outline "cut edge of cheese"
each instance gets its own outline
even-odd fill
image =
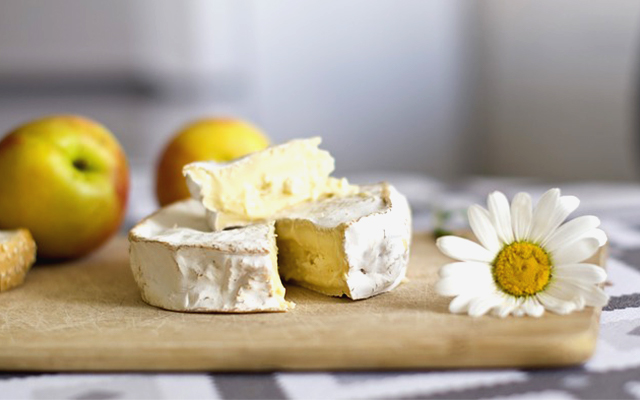
[[[258,312],[279,312],[291,310],[295,305],[285,299],[285,289],[280,280],[277,265],[277,250],[273,223],[257,224],[242,228],[211,232],[205,221],[205,211],[201,203],[192,199],[178,202],[163,208],[140,222],[129,232],[130,250],[130,265],[143,300],[149,304],[165,309],[177,311],[237,313]]]
[[[407,199],[392,186],[386,183],[375,185],[363,186],[360,193],[339,198],[330,198],[311,203],[303,204],[283,212],[276,221],[279,252],[279,269],[282,277],[299,285],[330,296],[346,296],[355,300],[368,298],[395,289],[405,277],[408,263],[411,237],[411,212]]]
[[[27,274],[36,259],[36,244],[29,230],[25,229],[18,229],[16,230],[4,230],[0,231],[0,292],[14,288],[23,284]]]
[[[210,161],[187,164],[183,170],[190,191],[195,199],[200,200],[211,213],[211,229],[220,230],[230,226],[242,226],[270,219],[280,211],[300,203],[331,196],[341,196],[357,192],[357,188],[343,178],[340,179],[328,176],[334,171],[334,158],[326,151],[318,148],[321,142],[320,137],[305,139],[297,139],[253,153],[235,161],[223,164]]]

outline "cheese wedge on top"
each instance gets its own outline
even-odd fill
[[[241,226],[269,219],[282,210],[300,203],[330,196],[341,196],[357,192],[357,188],[351,185],[344,179],[338,179],[329,176],[334,169],[334,158],[327,152],[318,148],[322,138],[316,137],[308,139],[295,140],[254,153],[231,163],[221,164],[213,162],[197,162],[186,165],[183,170],[190,190],[194,198],[199,199],[210,212],[212,229],[220,230],[230,226]]]
[[[284,299],[285,291],[278,274],[277,265],[277,253],[273,222],[257,224],[240,229],[211,232],[205,221],[205,210],[201,203],[195,200],[185,200],[166,207],[142,221],[130,231],[130,265],[144,301],[152,305],[169,310],[199,312],[236,312],[287,311],[295,305]]]
[[[276,224],[279,271],[282,278],[318,292],[332,296],[345,295],[354,300],[363,299],[392,290],[404,279],[408,262],[411,237],[411,214],[407,199],[392,186],[386,183],[364,186],[359,193],[341,197],[334,197],[302,204],[285,211],[278,216]]]

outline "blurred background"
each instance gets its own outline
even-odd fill
[[[42,114],[78,113],[97,119],[111,129],[123,144],[135,169],[134,184],[152,180],[156,160],[167,139],[189,120],[208,115],[234,116],[252,121],[277,142],[319,134],[337,161],[337,174],[410,173],[446,181],[473,175],[528,177],[560,181],[633,181],[639,178],[638,88],[640,1],[528,0],[451,1],[385,0],[322,1],[194,0],[1,0],[0,5],[0,133]]]

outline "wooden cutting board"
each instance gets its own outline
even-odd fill
[[[433,288],[438,268],[448,260],[436,250],[432,236],[418,234],[414,239],[407,282],[391,292],[363,301],[326,297],[295,286],[287,286],[287,298],[297,303],[296,309],[287,313],[265,314],[195,314],[164,311],[145,304],[141,299],[128,265],[128,245],[125,238],[117,238],[91,257],[72,263],[35,266],[22,287],[0,294],[0,370],[207,370],[226,371],[337,369],[357,369],[561,366],[581,363],[589,358],[594,349],[598,331],[600,310],[589,309],[567,316],[547,314],[542,319],[481,317],[475,318],[447,313],[448,299],[435,294]]]

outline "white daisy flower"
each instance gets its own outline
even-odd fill
[[[448,308],[453,313],[467,313],[472,316],[480,316],[490,312],[499,317],[528,315],[538,317],[544,314],[545,309],[562,315],[582,309],[586,306],[603,307],[608,301],[608,297],[598,285],[606,281],[606,272],[599,266],[582,262],[592,256],[607,240],[605,233],[598,228],[600,221],[596,216],[580,216],[562,225],[569,214],[579,206],[579,199],[573,196],[560,196],[560,189],[551,189],[542,196],[536,207],[532,208],[531,196],[526,193],[517,193],[510,206],[505,194],[493,191],[488,197],[488,210],[478,205],[471,206],[468,211],[470,225],[480,244],[460,237],[446,236],[438,239],[437,246],[445,255],[460,261],[443,266],[435,289],[443,296],[455,296]]]

